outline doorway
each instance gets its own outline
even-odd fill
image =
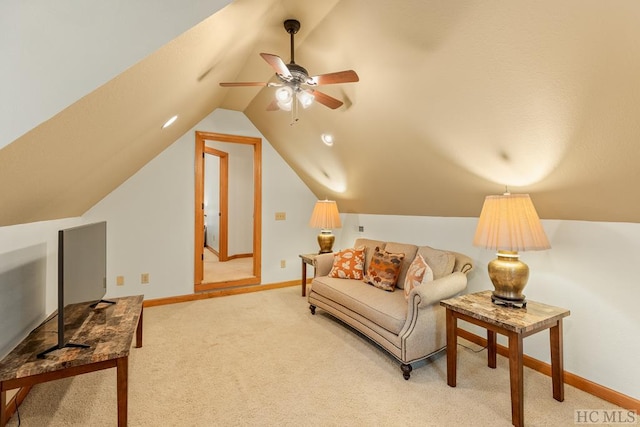
[[[205,141],[204,154],[204,182],[203,186],[204,220],[204,246],[212,252],[220,262],[226,262],[228,258],[228,205],[229,153],[206,146]],[[205,262],[208,254],[205,250]],[[206,271],[204,275],[206,281]],[[206,261],[204,266],[206,270]]]
[[[261,258],[261,139],[259,138],[196,131],[195,168],[195,236],[194,287],[196,292],[216,289],[260,284]],[[253,207],[245,207],[245,212],[240,212],[251,217],[252,227],[251,276],[238,279],[229,279],[222,276],[218,278],[204,277],[205,257],[210,257],[208,246],[217,251],[220,261],[243,257],[249,254],[228,254],[229,200],[233,201],[233,196],[243,194],[243,189],[234,188],[231,192],[227,189],[229,185],[229,179],[225,177],[229,175],[229,157],[225,151],[215,148],[207,147],[207,141],[234,144],[242,144],[252,146],[253,192]],[[212,157],[219,158],[219,193],[217,197],[205,196],[205,181],[206,171],[205,160]],[[217,236],[206,226],[218,228]],[[233,214],[233,218],[239,215]],[[216,213],[219,217],[215,218]]]

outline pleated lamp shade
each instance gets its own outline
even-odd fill
[[[318,200],[315,206],[309,223],[310,227],[323,229],[325,230],[329,230],[337,228],[341,228],[341,222],[336,202],[329,200]]]
[[[545,250],[551,247],[529,194],[507,194],[486,196],[472,245],[487,249],[511,251]]]

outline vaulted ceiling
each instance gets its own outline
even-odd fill
[[[541,218],[606,221],[640,222],[639,174],[640,104],[640,3],[634,0],[501,1],[381,0],[237,0],[0,150],[0,226],[81,215],[216,108],[242,111],[319,198],[337,199],[341,212],[436,216],[478,216],[485,195],[501,193],[507,184],[512,192],[530,192]],[[274,71],[259,57],[260,52],[274,53],[289,61],[289,37],[281,25],[286,18],[296,18],[303,24],[296,38],[296,61],[313,75],[349,69],[358,71],[360,82],[322,87],[323,91],[345,102],[335,111],[318,104],[293,116],[289,111],[265,111],[274,96],[274,88],[221,88],[220,81],[274,81]],[[160,130],[160,124],[175,113],[181,117],[172,128]],[[332,148],[321,143],[320,134],[331,133],[336,140]]]

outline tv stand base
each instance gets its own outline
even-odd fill
[[[38,353],[36,357],[39,359],[43,359],[47,354],[60,349],[67,348],[90,348],[90,345],[71,343],[67,343],[63,346],[60,346],[56,345],[47,349],[40,353]]]

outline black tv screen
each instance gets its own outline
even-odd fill
[[[58,233],[58,309],[57,313],[58,333],[57,344],[39,354],[39,358],[52,351],[66,347],[88,347],[84,344],[71,342],[71,332],[76,331],[86,317],[90,315],[95,305],[101,301],[106,292],[106,222],[99,222],[61,230]]]

